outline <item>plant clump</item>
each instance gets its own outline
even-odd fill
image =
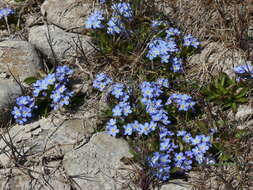
[[[24,124],[35,115],[33,111],[37,110],[41,113],[46,114],[49,110],[54,109],[52,110],[57,110],[61,108],[70,104],[70,100],[74,93],[70,89],[68,85],[69,79],[74,71],[67,66],[59,66],[56,68],[56,72],[48,74],[44,79],[38,80],[34,77],[28,78],[24,81],[27,83],[32,84],[32,96],[22,96],[18,98],[16,102],[17,106],[14,107],[12,114],[14,118],[18,124]]]
[[[236,129],[230,130],[223,116],[214,116],[212,112],[213,108],[223,112],[231,110],[235,113],[240,105],[248,102],[249,89],[244,79],[246,74],[251,76],[252,71],[251,67],[242,66],[234,69],[239,78],[232,78],[223,73],[206,86],[202,87],[196,79],[188,80],[185,76],[188,70],[187,58],[199,50],[201,45],[197,38],[180,30],[172,21],[160,14],[154,14],[150,16],[146,14],[149,10],[144,8],[140,12],[134,0],[127,3],[120,2],[103,1],[103,7],[111,11],[111,15],[102,10],[96,10],[86,19],[86,27],[90,32],[95,46],[100,52],[100,61],[110,60],[112,56],[116,57],[120,64],[116,67],[118,74],[123,63],[133,66],[131,74],[127,76],[127,82],[114,82],[113,71],[109,74],[99,73],[93,82],[93,87],[106,95],[109,107],[105,112],[103,117],[104,121],[103,129],[111,136],[124,138],[129,142],[133,156],[133,161],[141,165],[145,174],[139,176],[139,180],[145,180],[137,184],[158,181],[167,181],[178,175],[184,174],[195,166],[206,165],[214,165],[227,162],[233,162],[235,157],[224,148],[231,138],[236,137],[241,131]],[[109,62],[105,65],[113,64]],[[141,80],[134,81],[136,78]]]
[[[106,129],[107,133],[113,136],[122,136],[132,142],[135,142],[134,147],[145,148],[136,142],[140,140],[147,145],[146,159],[144,163],[144,167],[147,167],[151,174],[160,180],[165,181],[169,180],[171,173],[177,173],[191,170],[192,166],[197,163],[200,164],[206,163],[207,164],[214,163],[214,159],[210,162],[209,154],[206,158],[207,151],[212,147],[211,140],[213,133],[203,134],[191,133],[176,127],[177,124],[175,111],[180,115],[184,115],[195,110],[194,106],[196,103],[191,96],[185,94],[175,93],[169,94],[170,86],[167,78],[160,78],[154,82],[143,82],[139,87],[139,91],[135,97],[132,92],[137,90],[136,89],[132,89],[121,83],[111,83],[106,86],[106,89],[102,83],[103,89],[104,90],[108,89],[110,93],[110,105],[112,106],[112,110],[107,114],[109,120],[106,124]],[[96,83],[102,75],[106,78],[110,78],[104,74],[100,73],[94,82],[94,87],[101,91],[100,85]]]

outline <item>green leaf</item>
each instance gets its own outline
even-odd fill
[[[29,77],[25,79],[24,78],[24,82],[29,85],[33,84],[34,83],[38,80],[36,77]]]
[[[247,88],[242,88],[237,94],[235,97],[237,98],[241,98],[245,96],[246,96],[247,93],[249,89]]]
[[[173,167],[170,171],[172,174],[182,171],[182,169],[175,167]]]
[[[222,87],[225,85],[225,82],[227,78],[227,75],[224,73],[222,73],[221,78],[221,83],[220,83]]]
[[[227,154],[223,152],[224,153],[221,153],[219,157],[221,161],[226,161],[224,162],[231,160],[232,156],[231,158],[231,155]]]
[[[247,103],[248,101],[248,99],[246,98],[239,98],[241,99],[236,99],[235,102],[243,104],[243,103]]]
[[[237,111],[237,105],[234,101],[232,104],[231,102],[231,107],[234,113],[235,112]]]
[[[197,121],[196,123],[199,128],[201,132],[208,132],[208,123],[204,121]]]
[[[247,131],[243,130],[239,130],[236,134],[235,137],[240,139],[241,138],[247,134]]]
[[[183,151],[184,149],[184,147],[182,143],[180,141],[179,143],[180,151]]]

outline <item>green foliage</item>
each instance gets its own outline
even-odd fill
[[[33,84],[34,83],[38,80],[36,77],[29,77],[25,79],[24,82],[25,83],[29,85]]]
[[[213,81],[206,87],[202,89],[202,94],[205,96],[208,101],[212,102],[217,105],[220,105],[224,111],[225,110],[232,109],[234,113],[235,112],[236,112],[239,105],[245,103],[248,101],[246,96],[249,90],[247,86],[242,83],[237,82],[235,78],[230,78],[227,74],[223,73],[221,73],[219,77]]]

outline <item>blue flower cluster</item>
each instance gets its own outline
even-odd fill
[[[171,38],[172,39],[166,40],[165,40],[161,38],[157,38],[155,39],[149,43],[148,48],[149,46],[149,50],[147,56],[150,60],[154,60],[155,58],[160,57],[162,63],[168,63],[170,58],[172,54],[178,52],[179,50],[179,49],[175,40]]]
[[[37,108],[37,106],[35,106],[35,102],[34,98],[33,98],[29,96],[20,96],[22,97],[18,97],[16,101],[17,106],[14,106],[12,113],[13,116],[17,124],[23,124],[27,122],[30,117],[31,119],[33,110]]]
[[[169,28],[165,30],[165,32],[166,36],[164,38],[158,37],[152,40],[148,45],[148,51],[146,57],[151,60],[157,59],[158,58],[160,59],[162,63],[170,63],[171,65],[171,70],[174,72],[182,72],[183,68],[182,59],[177,57],[180,52],[181,52],[183,47],[191,47],[198,48],[200,44],[197,40],[197,39],[189,35],[185,36],[182,40],[181,32],[176,28]],[[153,21],[152,26],[152,27],[156,27],[164,23],[161,21]],[[182,44],[182,47],[181,46],[180,44]]]
[[[211,164],[215,163],[214,159],[210,159],[210,157],[205,157],[205,154],[210,147],[211,147],[210,136],[200,135],[194,137],[189,133],[185,131],[179,131],[176,133],[170,131],[164,127],[160,127],[159,135],[160,137],[160,148],[159,152],[155,152],[152,156],[148,158],[148,163],[151,167],[154,175],[159,179],[163,181],[167,181],[170,177],[170,172],[172,167],[180,168],[183,171],[188,171],[192,169],[192,165],[194,161],[200,164],[204,163]],[[175,142],[181,142],[181,146],[187,147],[188,148],[183,151],[179,148],[179,144],[175,144]]]
[[[102,12],[97,10],[90,15],[87,19],[85,23],[85,27],[88,29],[100,29],[105,27],[106,24],[107,28],[107,33],[113,35],[123,33],[121,32],[126,31],[125,27],[121,19],[119,18],[123,17],[126,19],[131,19],[133,16],[133,12],[130,4],[125,2],[119,2],[121,3],[116,3],[112,4],[111,8],[113,12],[112,13],[112,17],[108,20],[107,24],[105,21],[104,25],[102,22],[104,21],[103,13]],[[99,3],[105,3],[105,1],[103,1]]]
[[[49,74],[43,79],[41,80],[37,80],[33,85],[33,94],[36,98],[37,97],[41,95],[44,96],[48,96],[52,99],[51,106],[54,110],[56,110],[64,106],[64,105],[68,105],[69,103],[70,98],[73,96],[73,92],[72,92],[67,88],[66,84],[69,80],[69,77],[73,74],[73,70],[71,69],[67,66],[58,66],[55,73]]]
[[[158,20],[155,20],[151,21],[151,26],[154,30],[155,29],[162,25],[167,25],[168,23],[164,21]]]
[[[117,99],[119,103],[112,109],[112,118],[107,122],[106,127],[107,133],[115,137],[119,134],[122,134],[126,136],[136,136],[149,135],[153,132],[158,132],[159,136],[159,150],[147,159],[149,165],[152,169],[153,175],[157,177],[159,180],[166,181],[170,178],[171,168],[179,168],[183,171],[187,171],[192,169],[192,165],[195,161],[200,164],[204,163],[211,164],[215,161],[210,157],[205,157],[207,150],[211,147],[210,136],[200,135],[193,136],[188,131],[181,131],[173,132],[169,130],[168,125],[171,124],[168,113],[165,107],[174,103],[177,105],[179,111],[187,111],[193,108],[196,103],[193,101],[191,96],[184,94],[172,94],[165,103],[163,100],[165,95],[170,86],[168,79],[160,78],[155,82],[144,82],[140,85],[141,97],[140,102],[145,108],[145,110],[149,117],[146,122],[142,123],[137,120],[130,121],[128,116],[134,113],[139,107],[137,102],[131,104],[130,97],[132,90],[128,88],[123,84],[117,83],[112,84],[111,78],[110,81],[111,86],[110,91],[112,96]],[[99,73],[98,78],[102,76],[102,78],[107,80],[107,76]],[[128,123],[123,125],[122,123]]]
[[[93,12],[87,19],[85,23],[85,27],[88,29],[99,29],[104,27],[102,23],[103,19],[104,21],[103,13],[101,11],[97,10]]]
[[[93,82],[93,87],[97,89],[102,92],[103,91],[111,84],[112,84],[112,79],[105,74],[103,73],[97,75],[95,80]]]
[[[70,98],[73,96],[73,92],[69,90],[67,86],[67,82],[69,81],[69,77],[73,74],[73,70],[71,69],[67,66],[58,66],[55,73],[49,74],[43,79],[41,80],[37,80],[33,85],[33,96],[32,98],[28,96],[24,96],[17,98],[17,102],[16,102],[19,107],[15,106],[12,112],[17,123],[22,124],[27,123],[27,119],[32,117],[32,110],[38,106],[35,106],[35,98],[37,98],[41,96],[43,97],[47,97],[51,99],[51,107],[55,110],[59,109],[65,105],[69,105]]]
[[[237,79],[249,79],[253,78],[253,69],[252,65],[242,65],[234,67],[234,72],[240,77]]]
[[[127,136],[151,136],[154,132],[158,133],[159,141],[159,149],[153,155],[148,157],[148,164],[152,169],[154,175],[160,180],[167,181],[170,177],[171,169],[172,167],[181,168],[182,171],[186,171],[191,170],[193,162],[202,163],[212,163],[215,161],[209,158],[209,162],[205,155],[207,151],[211,146],[210,136],[202,135],[198,135],[194,136],[186,131],[170,131],[168,126],[173,123],[169,119],[169,114],[166,106],[175,103],[179,111],[187,111],[194,108],[195,103],[190,95],[173,93],[167,100],[166,96],[170,86],[168,79],[164,78],[160,78],[154,82],[144,82],[140,84],[140,101],[136,100],[131,96],[133,91],[125,85],[120,83],[112,83],[111,79],[101,88],[101,91],[105,89],[105,85],[109,89],[110,93],[118,102],[112,110],[112,118],[106,123],[106,132],[114,137],[120,134]],[[103,83],[109,79],[105,74],[99,74],[94,82],[96,88],[100,89],[100,83]],[[139,119],[143,122],[140,122],[132,115],[137,112],[137,109],[144,109],[146,113],[144,117]]]
[[[130,4],[125,2],[119,2],[121,3],[117,3],[113,4],[111,8],[112,8],[113,12],[113,16],[121,16],[127,18],[128,18],[128,19],[133,17],[133,12]]]
[[[183,40],[183,45],[187,47],[193,46],[191,47],[198,48],[200,44],[200,43],[201,42],[197,41],[197,39],[193,37],[193,36],[189,34],[190,35],[186,35]]]
[[[142,93],[142,97],[141,101],[143,105],[144,104],[146,108],[146,111],[149,115],[151,119],[151,122],[155,122],[155,123],[159,122],[165,125],[167,125],[171,123],[167,112],[164,108],[163,101],[159,98],[164,92],[162,88],[167,88],[169,87],[169,83],[167,79],[161,78],[154,82],[143,82],[140,87]]]
[[[112,35],[116,34],[120,34],[121,32],[125,30],[125,28],[122,22],[119,18],[115,17],[113,17],[108,21],[107,26],[108,24],[107,32],[108,34],[112,34]]]
[[[1,19],[10,15],[10,14],[14,14],[14,10],[13,10],[9,8],[2,8],[4,9],[0,9],[0,19]]]
[[[146,82],[142,83],[141,88],[142,93],[143,97],[141,101],[146,107],[146,111],[150,114],[151,120],[150,122],[140,123],[136,120],[122,127],[124,130],[124,135],[131,135],[135,132],[140,135],[147,135],[153,131],[157,128],[157,122],[161,122],[164,124],[168,124],[171,122],[167,119],[169,118],[167,112],[163,108],[161,99],[154,99],[162,94],[162,88],[168,88],[169,86],[168,80],[162,78],[157,80],[155,83],[151,82]],[[102,73],[97,76],[93,83],[94,88],[98,88],[101,92],[111,84],[110,93],[119,102],[112,110],[112,114],[114,118],[108,122],[106,127],[107,131],[110,135],[115,136],[120,132],[117,126],[117,120],[123,120],[131,114],[133,113],[134,108],[131,104],[130,97],[132,90],[127,87],[123,84],[119,83],[114,83],[113,85],[111,79],[106,75]]]
[[[191,96],[184,94],[177,94],[175,93],[171,95],[168,99],[166,103],[166,105],[171,105],[169,104],[176,103],[177,105],[179,110],[182,111],[188,111],[189,109],[193,109],[193,108],[196,103],[197,102],[193,101]]]

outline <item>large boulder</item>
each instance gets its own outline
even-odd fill
[[[73,58],[77,52],[75,51],[79,48],[75,46],[83,47],[84,53],[89,53],[92,49],[92,48],[88,42],[90,41],[90,38],[87,36],[80,35],[72,33],[65,32],[65,31],[59,28],[52,25],[47,26],[43,25],[44,26],[40,26],[32,27],[29,32],[29,41],[39,50],[50,59],[68,60]]]
[[[124,176],[128,174],[125,170],[120,170],[120,168],[124,168],[124,164],[120,160],[124,157],[131,157],[128,145],[126,141],[112,137],[103,132],[93,135],[89,142],[80,148],[67,153],[64,157],[63,162],[63,166],[67,174],[71,176],[77,176],[73,179],[80,187],[84,187],[88,190],[105,190],[120,189],[120,188],[124,182]]]
[[[95,1],[88,0],[82,1],[84,0],[63,0],[65,1],[59,0],[44,0],[46,1],[42,4],[41,9],[42,14],[46,17],[48,22],[69,30],[78,28],[84,26],[85,19],[88,14],[92,11],[92,5]]]
[[[30,155],[34,154],[38,156],[35,160],[39,160],[39,156],[61,157],[68,152],[86,142],[90,137],[93,132],[93,126],[84,123],[87,123],[81,119],[71,120],[66,120],[62,117],[58,119],[56,118],[43,118],[38,121],[23,126],[15,125],[10,128],[3,131],[3,137],[8,140],[11,138],[12,143],[16,148],[16,150],[21,151],[25,149]],[[11,148],[7,142],[0,138],[0,148],[4,153],[0,153],[0,165],[5,167],[9,167],[13,165],[13,161],[9,155],[11,155]],[[86,119],[89,120],[88,116]],[[8,133],[5,131],[8,130]]]
[[[14,104],[16,99],[22,92],[20,87],[17,83],[10,80],[0,80],[0,118],[0,123],[6,123],[3,121],[8,121],[8,120],[10,117],[9,112],[10,114],[11,105],[13,105]]]
[[[20,79],[21,81],[28,77],[35,76],[37,75],[39,70],[43,68],[42,67],[41,61],[34,47],[29,43],[25,41],[12,40],[8,40],[6,41],[1,41],[0,44],[0,73],[6,73],[9,75],[13,74],[15,78]]]

